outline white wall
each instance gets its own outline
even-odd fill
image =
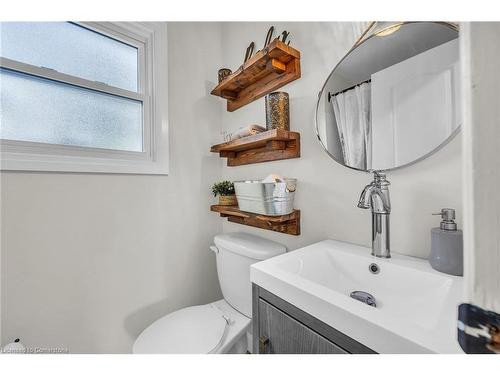
[[[2,344],[6,343],[19,336],[28,347],[45,347],[68,348],[71,352],[122,353],[130,352],[133,341],[146,326],[162,315],[185,306],[210,302],[220,297],[213,252],[207,250],[214,235],[223,230],[220,220],[207,209],[210,203],[210,186],[221,174],[220,161],[209,153],[209,145],[215,141],[220,129],[220,108],[209,92],[215,83],[217,71],[221,64],[220,24],[173,23],[168,26],[169,78],[170,176],[33,173],[1,172],[2,220],[1,264],[2,288]]]
[[[296,237],[224,222],[224,232],[246,231],[279,241],[294,249],[327,238],[333,238],[367,246],[371,246],[371,212],[356,207],[361,190],[370,180],[370,176],[341,166],[328,157],[317,140],[314,128],[314,111],[319,91],[331,70],[356,41],[368,23],[273,23],[279,33],[284,29],[290,31],[291,45],[301,51],[302,78],[281,89],[290,93],[291,128],[301,133],[301,158],[239,167],[224,167],[224,177],[234,180],[266,177],[270,172],[298,178],[299,184],[296,196],[296,207],[302,210],[302,235]],[[391,238],[393,251],[427,258],[430,251],[430,229],[439,225],[438,217],[429,215],[445,207],[456,208],[460,227],[462,218],[461,195],[461,158],[460,137],[456,137],[452,142],[431,157],[413,166],[387,173],[391,184],[392,213],[391,218]],[[261,49],[270,23],[226,23],[222,25],[223,65],[235,70],[241,63],[246,46],[252,41],[256,41],[256,49]],[[263,98],[231,113],[223,111],[222,121],[224,129],[234,129],[252,123],[265,125],[265,107]]]

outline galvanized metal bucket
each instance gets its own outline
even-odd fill
[[[275,216],[286,215],[292,213],[297,181],[296,179],[285,179],[284,182],[277,182],[247,181],[238,181],[234,182],[237,200],[240,210],[270,216]]]

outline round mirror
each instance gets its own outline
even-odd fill
[[[460,130],[461,120],[459,75],[459,57],[458,28],[453,24],[441,22],[404,22],[387,24],[373,23],[364,35],[334,69],[326,81],[320,94],[316,110],[316,129],[318,137],[325,150],[334,160],[347,167],[359,170],[389,170],[409,165],[430,155],[449,141]]]

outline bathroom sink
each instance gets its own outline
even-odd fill
[[[462,353],[456,339],[457,306],[462,300],[462,278],[448,275],[433,270],[426,260],[395,254],[389,259],[376,258],[370,255],[370,248],[332,240],[326,240],[253,265],[251,269],[251,281],[273,293],[379,353]],[[368,293],[376,300],[376,308],[350,296],[355,290]]]

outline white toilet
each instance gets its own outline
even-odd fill
[[[286,252],[286,248],[281,244],[252,235],[243,233],[220,234],[214,237],[215,246],[210,247],[216,254],[218,276],[224,299],[205,305],[193,306],[178,310],[163,317],[156,321],[144,330],[136,340],[133,346],[133,353],[139,354],[154,353],[176,354],[217,353],[244,353],[251,350],[251,335],[252,293],[250,279],[250,265],[254,263]]]

